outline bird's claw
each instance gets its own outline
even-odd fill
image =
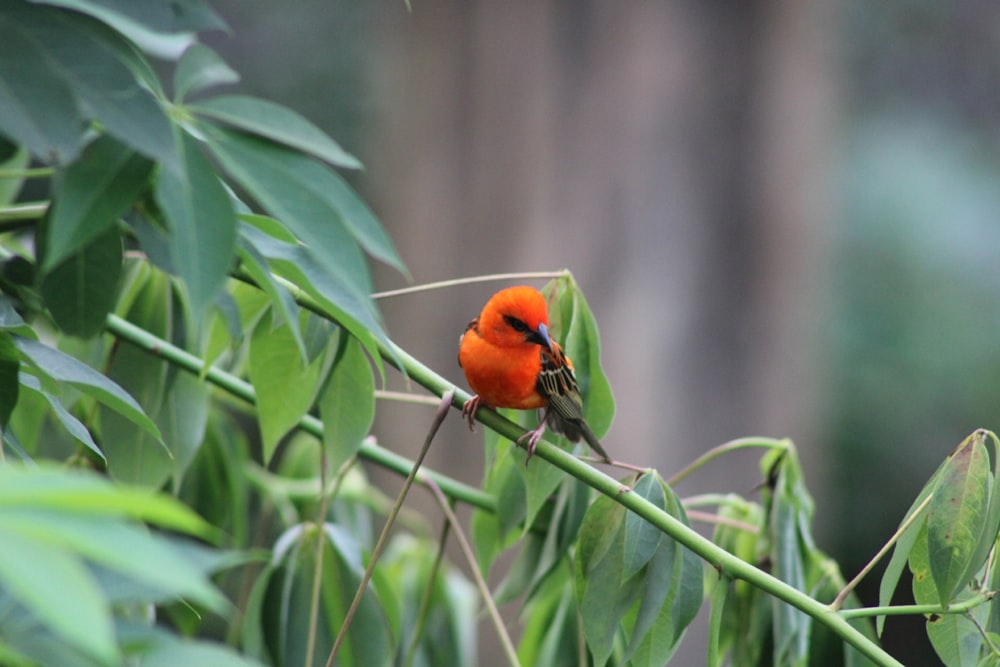
[[[534,454],[539,440],[541,439],[545,429],[545,423],[543,420],[541,424],[538,428],[525,432],[517,441],[518,444],[523,444],[526,452],[526,457],[525,464],[526,466]]]
[[[474,431],[475,419],[476,413],[479,407],[481,401],[480,396],[476,395],[468,399],[463,406],[462,411],[463,418],[468,422],[470,431]]]

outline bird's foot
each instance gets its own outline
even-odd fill
[[[476,414],[481,402],[479,395],[474,395],[464,403],[462,410],[463,417],[468,423],[470,431],[474,431],[475,419]]]
[[[523,444],[526,451],[526,459],[525,464],[526,466],[534,454],[538,442],[541,438],[546,428],[546,423],[543,419],[537,428],[528,431],[517,440],[517,444]]]

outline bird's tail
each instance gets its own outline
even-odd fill
[[[560,433],[572,442],[578,442],[582,439],[586,441],[591,449],[608,463],[612,461],[596,436],[585,422],[581,420],[567,420],[554,411],[549,411],[546,420],[550,429],[555,432]]]

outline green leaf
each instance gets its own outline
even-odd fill
[[[8,508],[0,518],[0,534],[26,537],[40,545],[78,554],[97,564],[138,580],[168,594],[187,597],[218,612],[224,611],[227,607],[225,599],[211,584],[199,567],[166,539],[156,538],[144,527],[110,519],[105,516],[89,515],[63,509]]]
[[[122,631],[122,641],[130,646],[139,647],[140,663],[143,667],[177,667],[177,665],[223,667],[261,667],[262,663],[248,658],[239,654],[230,647],[213,642],[183,638],[155,627],[136,625]]]
[[[257,284],[269,297],[272,305],[273,321],[274,325],[288,324],[303,361],[308,358],[299,325],[299,308],[289,290],[277,282],[271,272],[266,260],[252,243],[245,238],[240,238],[237,251],[241,263]]]
[[[112,310],[116,301],[119,283],[122,274],[123,251],[121,238],[116,228],[111,227],[100,236],[90,240],[82,247],[76,248],[74,254],[42,276],[41,292],[56,324],[67,334],[84,338],[89,338],[101,332],[108,313]]]
[[[236,221],[229,197],[208,160],[203,156],[195,140],[186,133],[177,132],[177,149],[179,159],[179,170],[161,169],[156,187],[156,197],[169,225],[172,270],[184,281],[197,320],[212,302],[226,279],[236,244]]]
[[[724,616],[723,614],[731,583],[729,578],[724,575],[720,574],[711,597],[711,610],[709,622],[709,632],[708,651],[706,661],[706,667],[721,667],[725,656],[722,624]]]
[[[362,253],[343,220],[335,200],[329,195],[334,181],[333,171],[312,158],[263,140],[219,128],[208,128],[209,146],[226,170],[274,217],[278,219],[294,233],[306,247],[304,251],[318,260],[322,269],[361,300],[366,300],[371,290],[370,275]]]
[[[249,370],[256,394],[257,413],[263,444],[265,462],[269,462],[280,439],[296,425],[312,404],[320,377],[322,359],[304,366],[287,324],[272,330],[269,313],[256,326],[251,337],[249,355]]]
[[[174,488],[179,488],[183,476],[188,469],[200,448],[204,439],[209,415],[209,406],[210,392],[207,384],[195,376],[185,373],[175,373],[168,383],[166,395],[155,418],[161,431],[163,440],[172,455]]]
[[[205,45],[196,43],[186,49],[177,66],[174,75],[174,101],[180,105],[188,94],[202,91],[215,86],[239,82],[240,77],[215,51]]]
[[[245,238],[264,256],[268,258],[272,271],[277,275],[300,287],[329,313],[332,318],[360,341],[376,364],[380,363],[381,357],[376,340],[391,347],[374,306],[367,294],[361,296],[334,275],[307,248],[278,241],[251,228],[244,227],[242,231]]]
[[[110,609],[93,577],[81,561],[70,553],[18,533],[0,523],[0,541],[4,546],[4,557],[0,559],[0,584],[20,601],[42,622],[65,640],[102,664],[109,665],[118,663],[118,653],[114,637]]]
[[[662,540],[641,573],[643,591],[639,603],[626,620],[626,627],[630,636],[626,654],[634,665],[665,665],[675,651],[685,630],[699,611],[703,596],[703,578],[701,561],[696,555],[672,540]],[[649,475],[655,479],[666,499],[666,511],[686,525],[690,525],[679,500],[657,475]]]
[[[353,537],[334,524],[326,524],[321,531],[312,526],[296,525],[279,538],[275,545],[272,561],[277,567],[264,574],[268,577],[266,598],[261,606],[261,628],[264,640],[276,664],[301,665],[305,663],[313,579],[316,570],[317,540],[320,541],[323,577],[320,592],[314,661],[314,665],[323,666],[361,578],[361,548]],[[388,663],[391,643],[385,620],[373,591],[369,587],[363,595],[361,604],[339,653],[339,665],[383,665]]]
[[[624,569],[624,508],[614,500],[600,495],[588,509],[579,532],[575,569],[576,589],[584,636],[596,664],[604,664],[611,654],[620,623],[643,592],[644,581],[640,575],[623,581],[621,576]]]
[[[237,129],[254,134],[314,156],[335,166],[359,170],[362,165],[356,158],[348,153],[323,131],[299,114],[285,107],[270,101],[243,95],[224,95],[201,101],[189,106],[195,113],[221,121]]]
[[[558,316],[558,322],[553,321],[553,327],[557,326],[562,329],[563,348],[573,362],[575,372],[584,402],[584,410],[588,424],[599,439],[605,436],[611,424],[615,407],[611,388],[600,362],[600,338],[595,318],[576,282],[570,277],[555,279],[541,291],[550,299],[557,299],[558,307],[550,311],[550,317]]]
[[[772,450],[762,457],[762,467],[768,479],[774,479],[769,511],[770,527],[772,537],[771,556],[775,576],[800,591],[807,591],[806,572],[806,561],[813,546],[806,530],[812,518],[812,501],[802,481],[802,472],[793,449]],[[803,664],[808,658],[811,617],[789,605],[776,605],[774,616],[775,657],[779,664]]]
[[[16,143],[24,145],[39,159],[47,163],[66,163],[74,158],[82,145],[85,118],[72,88],[59,71],[57,64],[49,61],[45,52],[46,46],[24,31],[14,15],[0,15],[0,32],[4,37],[0,41],[0,107],[5,111],[0,116],[0,132]]]
[[[900,523],[900,528],[907,523],[918,509],[923,512],[924,516],[915,518],[899,536],[893,548],[893,554],[882,576],[879,589],[879,606],[886,606],[890,604],[900,577],[911,556],[911,552],[926,523],[926,507],[921,507],[926,499],[933,491],[945,467],[944,462],[921,490]],[[884,628],[885,616],[877,616],[876,621],[876,632],[880,637]]]
[[[984,432],[977,431],[960,444],[945,463],[928,507],[926,524],[930,571],[938,591],[940,604],[947,605],[967,583],[970,569],[974,575],[981,565],[970,563],[978,549],[990,503],[991,483],[989,455],[986,449]],[[991,543],[997,538],[994,531],[988,538]]]
[[[91,450],[97,457],[106,462],[106,458],[104,454],[94,441],[88,429],[75,417],[67,410],[58,397],[42,389],[41,385],[36,377],[23,372],[20,376],[20,385],[43,396],[49,404],[58,420],[74,438]]]
[[[175,467],[171,451],[158,430],[156,437],[136,423],[103,406],[99,413],[102,447],[108,458],[110,474],[117,480],[157,488],[166,481]],[[167,385],[168,366],[165,361],[134,346],[118,345],[108,361],[107,376],[142,403],[149,418],[155,421],[161,409]],[[154,335],[168,340],[172,339],[176,312],[169,278],[161,272],[153,270],[138,279],[130,291],[135,291],[135,297],[124,315],[127,320]]]
[[[0,433],[6,432],[12,413],[17,404],[20,384],[19,380],[20,362],[20,356],[10,334],[4,331],[0,331]]]
[[[976,665],[982,644],[982,640],[975,625],[959,614],[934,614],[929,616],[926,624],[927,634],[936,653],[946,667],[964,667],[968,665]],[[940,594],[937,584],[932,575],[931,555],[928,547],[929,521],[923,525],[910,552],[909,565],[913,576],[912,587],[914,598],[917,604],[939,604]],[[984,621],[986,610],[982,605],[972,612],[980,623]],[[960,601],[971,594],[964,590],[955,602]]]
[[[518,646],[518,658],[522,665],[586,664],[586,657],[579,655],[578,640],[579,632],[572,588],[572,574],[567,566],[562,566],[561,570],[547,580],[542,589],[524,609],[522,616],[524,631]]]
[[[191,31],[212,30],[221,30],[227,27],[224,21],[202,0],[175,0],[171,3],[95,0],[44,0],[46,4],[70,8],[90,15],[129,35],[139,27],[158,34],[168,34]]]
[[[134,399],[119,386],[101,374],[72,357],[44,344],[26,338],[16,337],[15,343],[25,359],[55,381],[68,384],[113,410],[142,428],[159,441],[159,432],[156,426],[144,413]]]
[[[374,377],[370,363],[359,342],[353,336],[341,335],[333,367],[327,380],[319,395],[318,404],[320,415],[324,425],[323,440],[327,455],[327,460],[331,470],[338,470],[341,465],[357,453],[372,424],[375,412]]]
[[[13,466],[0,466],[0,509],[31,507],[44,508],[67,512],[85,512],[95,515],[110,517],[126,517],[155,524],[164,528],[211,540],[217,539],[217,530],[202,520],[189,508],[170,497],[153,494],[147,490],[112,484],[99,476],[39,465],[28,468]]]
[[[631,577],[646,565],[657,551],[663,536],[662,532],[643,518],[632,512],[626,512],[625,519],[624,558],[625,568],[622,573],[623,580]],[[647,500],[660,509],[665,509],[666,497],[656,474],[649,473],[640,477],[633,488],[633,493]]]
[[[5,141],[0,136],[0,145],[10,146],[14,149],[12,154],[5,158],[0,157],[0,170],[15,172],[26,169],[30,163],[30,154],[22,147],[15,146]],[[6,207],[14,202],[23,185],[25,178],[21,177],[8,176],[0,180],[0,207]],[[4,125],[0,120],[0,131]],[[0,53],[4,47],[0,45]],[[4,95],[0,91],[0,96]]]
[[[49,272],[67,258],[77,253],[93,241],[115,229],[118,218],[126,212],[147,185],[154,164],[111,137],[101,136],[89,144],[78,159],[57,175],[52,207],[47,222],[45,251],[41,266],[42,272]]]
[[[5,10],[18,31],[34,41],[41,49],[41,56],[57,77],[68,85],[76,102],[74,106],[81,110],[86,118],[100,120],[106,131],[151,159],[167,162],[173,162],[173,144],[170,124],[163,110],[144,84],[140,84],[130,68],[122,59],[126,53],[134,60],[135,54],[119,35],[98,21],[81,14],[25,3],[16,3]],[[29,111],[39,111],[34,105]]]

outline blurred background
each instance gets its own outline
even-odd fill
[[[926,479],[959,441],[976,427],[1000,428],[999,274],[995,255],[1000,229],[1000,4],[987,0],[873,3],[856,0],[677,1],[413,0],[410,12],[401,0],[300,0],[279,4],[260,0],[214,0],[233,30],[207,40],[245,77],[237,90],[274,99],[298,110],[363,159],[365,171],[352,177],[396,241],[416,283],[501,272],[571,269],[601,326],[604,366],[615,390],[618,415],[604,443],[617,458],[656,467],[667,476],[712,446],[743,435],[789,436],[798,447],[817,506],[814,529],[819,543],[851,577],[887,539]],[[381,303],[391,336],[419,358],[464,386],[456,361],[457,337],[500,282],[387,299]],[[481,434],[471,435],[454,418],[432,452],[428,464],[476,484],[482,472]],[[716,463],[678,487],[680,495],[731,490],[752,497],[760,479],[755,454]],[[380,403],[375,435],[388,448],[415,453],[431,417],[428,408]],[[884,643],[906,665],[936,664],[919,619],[889,621]],[[704,658],[703,630],[688,635],[676,664],[699,664]],[[376,266],[375,283],[382,290],[405,286],[405,277]],[[877,601],[877,572],[859,592],[868,605]]]

